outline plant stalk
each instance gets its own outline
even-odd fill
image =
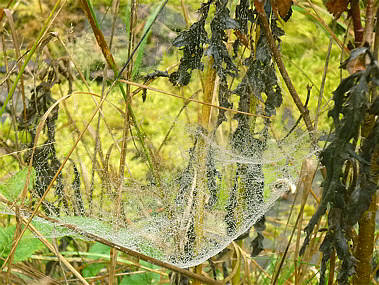
[[[196,193],[194,230],[196,235],[194,248],[197,253],[200,249],[204,234],[203,229],[204,219],[205,197],[207,181],[206,174],[206,158],[208,150],[204,137],[208,135],[210,128],[209,120],[211,115],[211,107],[208,105],[201,105],[200,115],[198,119],[200,125],[206,133],[198,135],[197,152],[197,164],[198,178],[196,182]],[[216,71],[213,65],[214,63],[213,56],[208,59],[206,70],[204,77],[203,102],[212,103],[212,98],[215,85],[216,75]],[[201,274],[202,270],[202,266],[201,264],[195,267],[195,273]],[[198,285],[202,284],[196,279],[193,284]]]
[[[376,214],[376,193],[374,193],[371,198],[371,202],[368,210],[363,214],[358,222],[359,226],[359,232],[357,240],[358,240],[355,255],[358,260],[356,268],[356,274],[353,279],[353,285],[369,284],[371,279],[371,270],[372,266],[371,264],[375,242]],[[370,168],[371,179],[378,185],[379,181],[379,147],[377,144],[371,157]],[[367,115],[362,126],[362,142],[373,130],[374,124],[368,123],[371,121],[375,122],[375,115]],[[378,52],[379,42],[378,31],[376,34],[373,53],[376,60],[378,60]],[[375,87],[371,91],[371,97],[372,103],[377,98]],[[377,32],[379,28],[379,23],[377,20],[376,27]],[[377,9],[376,15],[379,16],[379,9]]]

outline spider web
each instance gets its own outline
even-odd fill
[[[32,143],[38,134],[37,126],[43,116],[59,97],[52,77],[32,90],[28,107],[28,121],[21,121],[19,129],[24,131],[25,149],[20,155],[26,163],[32,162],[33,169],[28,206],[32,209],[37,201],[43,196],[49,184],[70,150],[75,150],[57,178],[43,203],[41,212],[64,224],[70,224],[85,232],[101,237],[116,244],[180,267],[190,267],[199,264],[218,253],[234,240],[251,229],[286,191],[295,185],[302,160],[311,155],[309,135],[298,129],[285,139],[277,139],[278,135],[267,124],[267,120],[259,116],[253,120],[249,116],[254,131],[241,133],[234,112],[226,112],[228,119],[215,129],[206,130],[196,124],[199,105],[178,100],[149,91],[145,104],[137,97],[133,99],[133,109],[139,126],[146,134],[142,144],[135,125],[125,126],[123,119],[125,106],[118,93],[113,89],[110,93],[102,92],[106,86],[92,84],[96,97],[77,92],[67,99],[61,99],[46,118],[44,132],[40,135],[32,158]],[[102,72],[104,66],[93,35],[85,34],[70,47],[73,59],[80,69],[88,71],[85,75],[89,81],[108,73]],[[37,217],[33,221],[45,237],[80,236],[78,233]],[[79,144],[75,146],[78,135],[91,119],[91,114],[100,103],[101,94],[108,94],[100,113],[93,119]],[[119,169],[124,128],[130,128],[129,136],[125,138],[126,158],[125,169],[120,176]],[[1,155],[0,163],[8,173],[15,173],[16,167],[11,163],[9,155]],[[121,40],[115,39],[115,57],[121,61],[125,51]],[[212,107],[210,125],[215,126],[218,109]],[[39,62],[40,70],[52,68],[52,62]],[[14,214],[12,210],[4,205],[2,213]],[[3,124],[10,124],[10,116]],[[173,88],[171,93],[177,93],[178,89]],[[11,175],[4,175],[3,182]],[[126,31],[119,29],[116,35]],[[18,115],[23,117],[19,108]]]

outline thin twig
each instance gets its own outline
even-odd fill
[[[166,143],[171,132],[175,126],[177,121],[178,121],[179,117],[183,111],[188,105],[190,102],[190,100],[186,100],[176,116],[171,125],[164,138],[157,151],[158,155],[159,154],[162,148],[165,144]],[[201,90],[199,90],[195,92],[189,99],[193,99],[199,92]]]
[[[121,79],[118,81],[128,84],[146,89],[163,94],[182,99],[185,101],[189,101],[194,102],[199,104],[208,105],[208,106],[228,111],[235,113],[251,116],[259,117],[267,119],[272,119],[272,117],[245,112],[228,108],[220,106],[194,99],[188,98],[172,93],[152,87],[138,83],[126,80]]]
[[[322,101],[325,85],[327,72],[328,70],[328,66],[331,53],[333,40],[332,37],[330,37],[327,54],[325,62],[323,76],[322,75],[322,80],[320,88],[320,93],[319,93],[317,109],[315,118],[314,123],[314,129],[317,130],[318,124],[318,120],[319,118]]]

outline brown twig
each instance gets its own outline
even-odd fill
[[[138,83],[126,80],[121,79],[118,81],[128,84],[146,89],[163,94],[171,96],[182,99],[186,102],[187,101],[195,102],[196,103],[201,104],[220,109],[228,111],[235,113],[251,116],[259,117],[267,119],[272,119],[272,117],[265,116],[263,115],[259,115],[241,111],[236,110],[220,106],[194,99],[188,98],[172,93],[152,87]]]
[[[82,9],[84,10],[87,16],[88,21],[89,21],[94,34],[96,38],[98,44],[106,60],[106,61],[110,68],[115,69],[113,68],[117,65],[116,64],[112,55],[107,45],[103,34],[97,25],[94,18],[92,15],[90,8],[88,4],[85,0],[81,0]]]

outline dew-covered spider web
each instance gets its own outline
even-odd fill
[[[155,258],[182,267],[194,266],[217,254],[236,238],[250,230],[264,215],[284,193],[293,189],[302,159],[308,155],[309,147],[308,134],[294,135],[279,143],[270,136],[263,152],[260,140],[255,139],[246,154],[227,142],[231,139],[219,132],[212,136],[206,135],[198,126],[182,126],[178,121],[171,134],[164,153],[166,162],[159,162],[160,185],[155,182],[149,169],[140,163],[135,163],[142,169],[134,176],[135,170],[129,164],[122,181],[117,176],[117,171],[111,168],[111,161],[119,159],[120,153],[114,146],[109,147],[105,158],[108,162],[108,170],[103,167],[99,158],[99,165],[95,165],[93,182],[91,182],[91,159],[81,157],[85,146],[77,146],[79,158],[74,154],[63,169],[52,189],[42,206],[42,212],[66,224],[72,224],[82,231],[96,235],[114,243]],[[62,159],[58,151],[55,158],[50,148],[55,146],[43,144],[36,151],[32,175],[34,184],[30,189],[34,202],[29,202],[30,209],[42,195],[42,188],[47,187]],[[46,237],[59,237],[67,235],[81,236],[76,232],[59,227],[42,219],[35,218],[36,225]],[[144,160],[139,152],[131,150],[128,156],[131,160]],[[49,151],[48,159],[38,150]],[[8,208],[2,212],[12,213]],[[103,147],[108,144],[104,140]]]
[[[254,100],[256,107],[252,115],[242,95],[243,84],[230,87],[230,106],[234,111],[221,111],[217,108],[179,99],[150,90],[142,96],[135,85],[130,87],[133,115],[116,87],[110,90],[109,83],[95,82],[109,71],[103,72],[104,62],[93,35],[86,33],[68,45],[71,56],[89,84],[91,93],[80,80],[73,63],[67,64],[68,84],[59,82],[61,63],[40,56],[35,69],[29,72],[36,74],[48,73],[29,90],[25,115],[15,102],[19,138],[9,137],[7,143],[12,149],[3,149],[0,158],[2,186],[14,184],[17,177],[27,177],[25,169],[18,172],[17,162],[26,167],[30,165],[30,183],[23,206],[31,212],[45,193],[49,191],[40,208],[40,216],[47,215],[64,224],[72,224],[83,232],[93,234],[113,243],[181,267],[194,266],[212,257],[241,235],[247,233],[253,236],[262,231],[265,214],[286,191],[294,190],[301,163],[305,157],[312,155],[309,134],[298,128],[286,136],[297,119],[287,110],[267,111],[268,94]],[[151,86],[172,94],[201,101],[200,80],[195,74],[186,94],[180,87],[172,87],[166,78],[157,79]],[[47,237],[75,236],[80,237],[78,233],[35,216],[34,224]],[[116,37],[113,41],[116,61],[122,62],[125,54],[124,41]],[[11,202],[23,196],[24,183],[15,193],[8,193],[3,186],[2,196]],[[2,128],[12,128],[12,119],[10,115],[3,117]],[[206,107],[209,113],[207,126],[198,123]],[[165,52],[157,48],[160,44],[155,34],[157,43],[150,46],[155,54]],[[141,62],[142,66],[152,64],[158,65],[165,59],[150,59],[153,63]],[[3,202],[1,212],[10,214],[14,211]],[[215,95],[211,105],[220,105],[219,99]],[[215,94],[217,90],[222,78],[216,77]],[[170,55],[172,46],[168,46],[166,57]],[[125,30],[117,30],[116,34],[123,34]],[[45,127],[39,129],[42,121]],[[14,100],[21,97],[16,94]]]

